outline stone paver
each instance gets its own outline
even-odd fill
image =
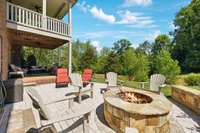
[[[175,121],[180,124],[185,132],[186,133],[200,133],[200,116],[199,116],[184,106],[178,103],[172,99],[169,100],[172,102],[173,106],[171,113],[171,119],[172,117],[173,121]]]
[[[170,100],[173,105],[171,115],[170,113],[171,117],[174,123],[170,126],[174,129],[170,131],[172,132],[170,133],[182,133],[179,129],[179,127],[182,127],[184,129],[185,133],[200,133],[200,128],[199,130],[200,122],[200,116],[198,116],[191,111],[184,107],[180,105],[174,101],[170,99]],[[94,113],[95,115],[94,124],[92,125],[87,125],[91,127],[90,133],[115,133],[108,125],[105,120],[103,110],[103,104],[104,100],[103,99],[103,95],[99,93],[101,89],[106,87],[106,85],[104,84],[96,83],[94,86],[94,98],[95,102],[94,107],[95,105],[96,109]],[[80,126],[72,133],[81,133],[82,131],[82,127]],[[39,86],[44,89],[45,89],[45,87],[50,87],[52,88],[52,86],[55,87],[55,85],[53,84],[49,84],[49,85]],[[178,128],[177,124],[178,122],[179,126]]]

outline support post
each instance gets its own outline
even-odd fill
[[[47,0],[43,0],[42,7],[42,25],[43,29],[47,29],[47,18],[46,14],[47,6],[46,7],[47,3],[46,4]]]
[[[69,49],[68,54],[69,54],[68,59],[68,67],[69,75],[71,75],[72,71],[72,40],[70,40],[68,46],[68,51]],[[69,3],[68,6],[69,6],[68,9],[69,9],[68,16],[68,35],[71,36],[72,32],[72,17],[71,13],[72,15],[71,10],[71,3]]]

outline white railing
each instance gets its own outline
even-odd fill
[[[64,35],[68,35],[68,25],[62,21],[46,16],[44,16],[41,14],[28,9],[22,7],[11,3],[9,2],[7,2],[7,20],[11,22],[12,22],[26,26],[39,29],[44,30],[58,34]]]

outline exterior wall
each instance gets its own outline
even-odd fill
[[[10,52],[9,53],[10,44],[8,34],[6,26],[6,0],[0,0],[0,37],[2,38],[1,51],[0,49],[1,53],[1,58],[2,56],[1,63],[1,76],[3,80],[6,80],[8,76],[8,65],[10,61],[10,54],[9,56]]]
[[[200,115],[200,91],[195,90],[182,86],[173,86],[172,89],[173,87],[172,92],[172,98],[175,99],[175,100],[189,108],[195,112]]]

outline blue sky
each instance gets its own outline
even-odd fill
[[[174,29],[173,21],[177,12],[183,7],[190,3],[191,0],[78,0],[78,3],[73,7],[72,11],[73,15],[72,14],[73,20],[73,39],[79,39],[82,41],[91,40],[92,44],[99,50],[103,47],[112,47],[113,43],[114,42],[120,39],[125,38],[131,41],[133,45],[133,47],[137,47],[139,43],[143,42],[144,40],[148,40],[152,42],[158,34],[168,33]]]

